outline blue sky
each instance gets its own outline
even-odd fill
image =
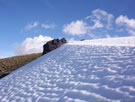
[[[13,56],[19,54],[25,54],[30,53],[34,51],[39,53],[43,44],[47,41],[54,38],[59,38],[64,37],[68,39],[78,40],[83,39],[93,39],[109,37],[134,36],[135,34],[135,8],[134,3],[135,5],[135,0],[0,0],[0,36],[1,34],[0,41],[0,57],[6,57]]]

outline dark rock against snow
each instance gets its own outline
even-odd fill
[[[82,39],[79,41],[84,41],[86,39]]]
[[[56,39],[49,41],[45,44],[44,44],[43,48],[43,52],[42,55],[43,55],[59,47],[67,42],[65,38],[61,38],[63,39],[58,40],[60,39]]]

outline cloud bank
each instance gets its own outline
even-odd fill
[[[21,55],[33,53],[38,53],[43,51],[43,45],[48,41],[52,40],[54,38],[47,36],[40,35],[33,38],[29,38],[31,37],[25,39],[21,44],[17,45],[15,49],[15,53],[18,55]]]
[[[86,17],[84,18],[86,19],[74,21],[70,22],[72,23],[66,24],[64,26],[63,31],[65,34],[74,35],[72,36],[77,35],[82,35],[89,34],[90,37],[95,38],[97,37],[96,33],[94,36],[95,31],[98,29],[111,29],[112,25],[112,23],[113,15],[106,12],[106,11],[99,9],[95,9],[97,10],[93,10],[91,15]]]
[[[74,36],[83,35],[87,35],[91,37],[92,38],[102,38],[107,37],[107,38],[112,36],[113,35],[113,37],[115,37],[119,35],[118,33],[122,32],[125,33],[126,31],[127,35],[133,36],[131,35],[135,35],[135,19],[130,19],[126,16],[120,15],[120,16],[115,18],[114,15],[109,13],[104,10],[100,9],[95,9],[97,10],[93,10],[90,15],[81,20],[72,21],[71,23],[67,24],[66,23],[63,27],[63,33]],[[113,31],[113,33],[114,34],[109,34],[112,33]],[[114,35],[115,32],[116,35]]]

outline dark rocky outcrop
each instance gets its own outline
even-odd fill
[[[79,41],[84,41],[86,39],[82,39]]]
[[[67,42],[65,38],[61,38],[63,39],[58,40],[60,39],[56,39],[49,41],[45,44],[44,44],[43,48],[43,52],[42,55],[43,55],[59,47]]]

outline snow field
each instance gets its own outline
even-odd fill
[[[135,47],[131,46],[128,47],[124,46],[100,46],[77,44],[71,43],[63,46],[43,56],[29,64],[26,65],[13,72],[9,75],[4,78],[0,79],[0,102],[135,102]]]

